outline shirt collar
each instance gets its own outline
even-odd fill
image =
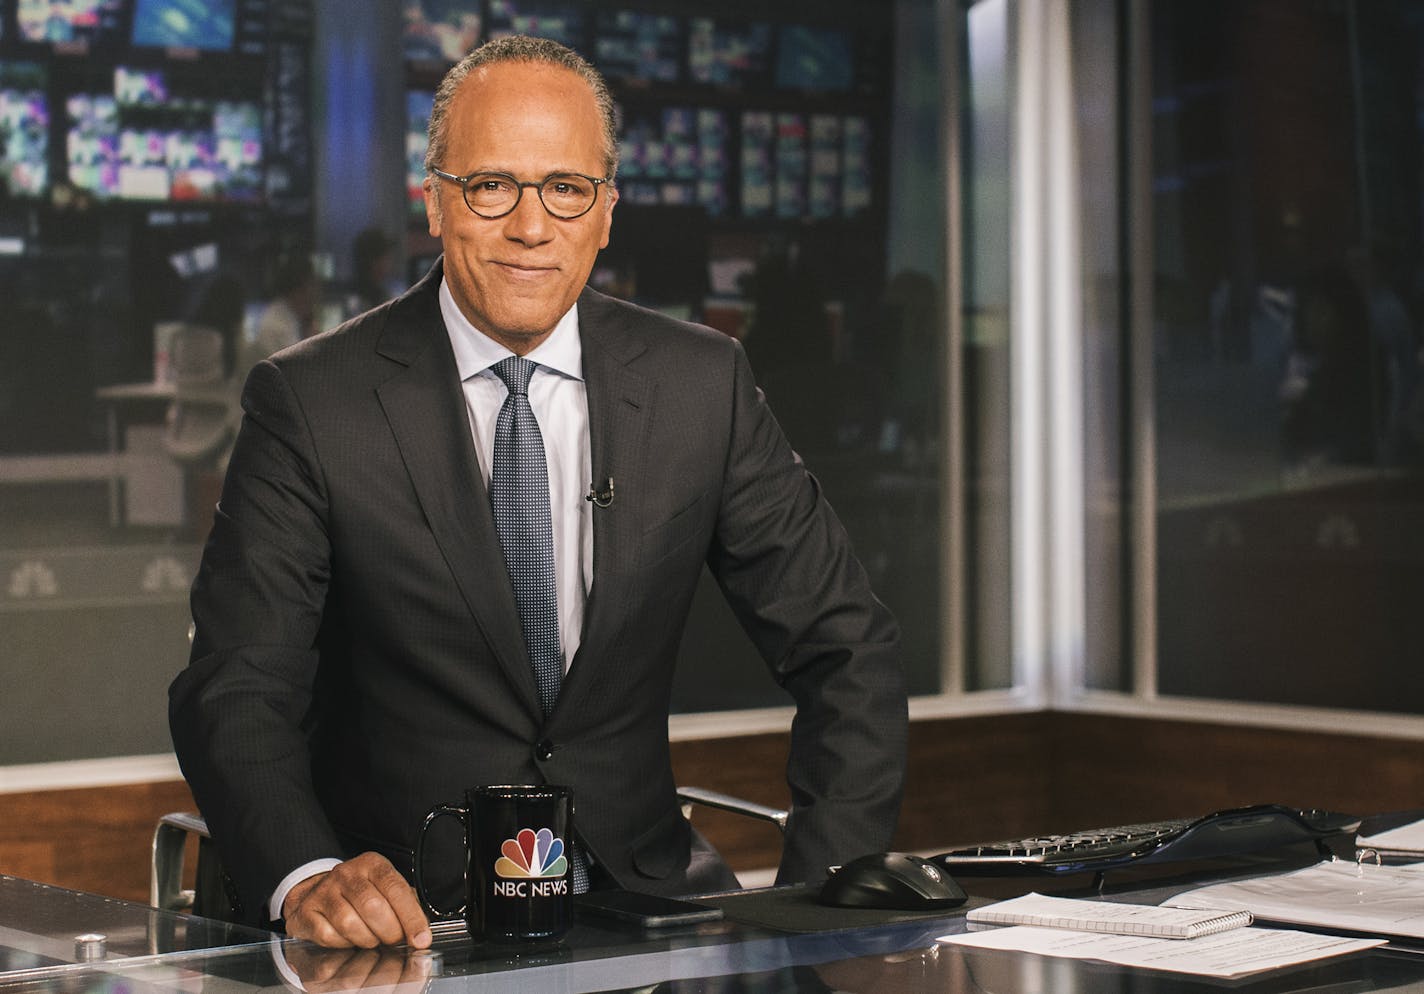
[[[462,383],[514,353],[478,330],[470,323],[454,300],[446,280],[442,277],[439,292],[440,309],[454,352],[458,372]],[[543,367],[573,379],[582,380],[582,354],[576,302],[558,321],[549,337],[525,357]]]

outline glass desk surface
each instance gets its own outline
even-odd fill
[[[1307,992],[1424,991],[1424,952],[1385,948],[1233,981],[1221,981],[1115,967],[1106,964],[937,945],[934,937],[964,930],[963,911],[891,925],[801,934],[780,933],[727,921],[655,931],[592,919],[580,922],[561,943],[550,946],[500,947],[471,941],[463,932],[438,931],[433,950],[330,951],[259,931],[0,876],[0,994],[43,991],[76,994],[255,994],[260,991],[380,991],[384,994],[481,994],[485,992],[625,992],[631,994],[714,992],[890,994],[922,992],[977,994],[1148,994],[1229,990],[1260,994]],[[85,963],[75,938],[93,932],[108,936],[103,959]]]

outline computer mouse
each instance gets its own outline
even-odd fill
[[[967,901],[966,894],[948,873],[921,857],[900,853],[876,853],[860,857],[836,869],[822,887],[819,898],[821,903],[840,907],[886,909],[916,911],[955,907]]]

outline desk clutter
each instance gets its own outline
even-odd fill
[[[1254,853],[1313,841],[1324,858],[1312,865],[1261,871],[1153,898],[1156,904],[1125,903],[1145,897],[1074,899],[1030,894],[970,908],[962,931],[938,937],[939,944],[1087,960],[1186,975],[1234,980],[1386,945],[1418,952],[1424,944],[1424,811],[1404,812],[1361,819],[1346,815],[1264,805],[1213,814],[1204,818],[1086,833],[1082,849],[1044,838],[954,851],[966,862],[935,856],[936,864],[960,872],[1006,876],[1063,873],[1154,862],[1195,859],[1229,853]]]
[[[1028,895],[972,909],[966,917],[968,932],[938,937],[940,943],[1100,961],[1126,966],[1225,979],[1234,979],[1394,943],[1414,948],[1424,941],[1424,862],[1384,865],[1373,848],[1360,848],[1355,859],[1334,857],[1301,869],[1245,877],[1181,891],[1156,907]],[[1386,842],[1418,846],[1419,836],[1399,834]],[[1424,824],[1414,822],[1388,830],[1417,833],[1424,830]],[[1375,834],[1362,833],[1355,843],[1380,842]],[[1261,926],[1262,922],[1301,929]]]

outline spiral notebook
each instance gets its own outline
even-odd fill
[[[1026,895],[972,910],[965,916],[970,925],[1024,925],[1157,938],[1190,939],[1222,932],[1252,924],[1251,912],[1158,907],[1053,897],[1031,893]]]

